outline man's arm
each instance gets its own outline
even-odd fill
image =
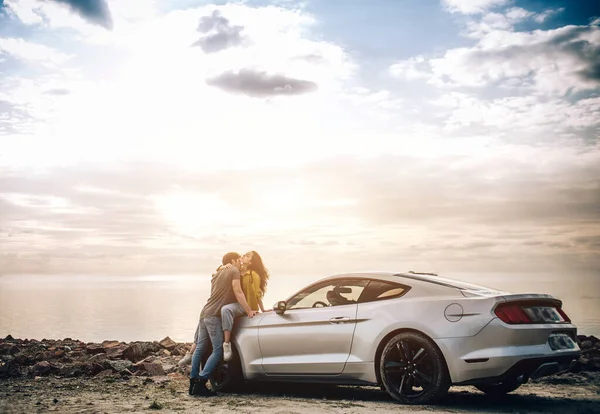
[[[251,318],[257,313],[253,310],[252,310],[248,304],[242,289],[241,284],[239,279],[232,279],[232,285],[233,291],[239,304],[243,307],[249,318]]]

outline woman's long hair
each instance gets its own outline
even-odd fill
[[[248,269],[257,273],[260,277],[260,292],[264,295],[266,291],[266,287],[270,276],[268,269],[264,265],[261,257],[256,251],[252,251],[252,257],[251,262]]]

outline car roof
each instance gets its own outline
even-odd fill
[[[375,271],[373,272],[358,272],[339,274],[335,275],[319,280],[318,282],[334,279],[345,278],[364,278],[384,280],[393,282],[410,284],[415,281],[419,284],[428,285],[432,284],[449,288],[472,291],[490,291],[498,291],[492,288],[460,281],[458,280],[440,277],[433,273],[410,272],[391,272]]]

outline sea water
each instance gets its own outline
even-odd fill
[[[135,341],[159,340],[167,336],[178,342],[192,341],[200,311],[208,296],[210,289],[210,277],[197,275],[147,276],[5,275],[0,277],[0,338],[10,334],[15,338],[44,339],[59,339],[70,338],[90,342],[100,342],[104,340]],[[593,275],[573,276],[538,274],[522,275],[458,273],[451,273],[443,276],[517,293],[548,293],[562,300],[564,310],[578,327],[579,334],[600,336],[600,285],[598,277]],[[302,276],[272,276],[265,300],[265,307],[269,307],[277,301],[285,299],[318,277]]]

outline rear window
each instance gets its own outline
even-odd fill
[[[360,296],[359,303],[377,301],[397,298],[403,296],[410,288],[409,286],[403,285],[397,283],[384,281],[371,280]]]

